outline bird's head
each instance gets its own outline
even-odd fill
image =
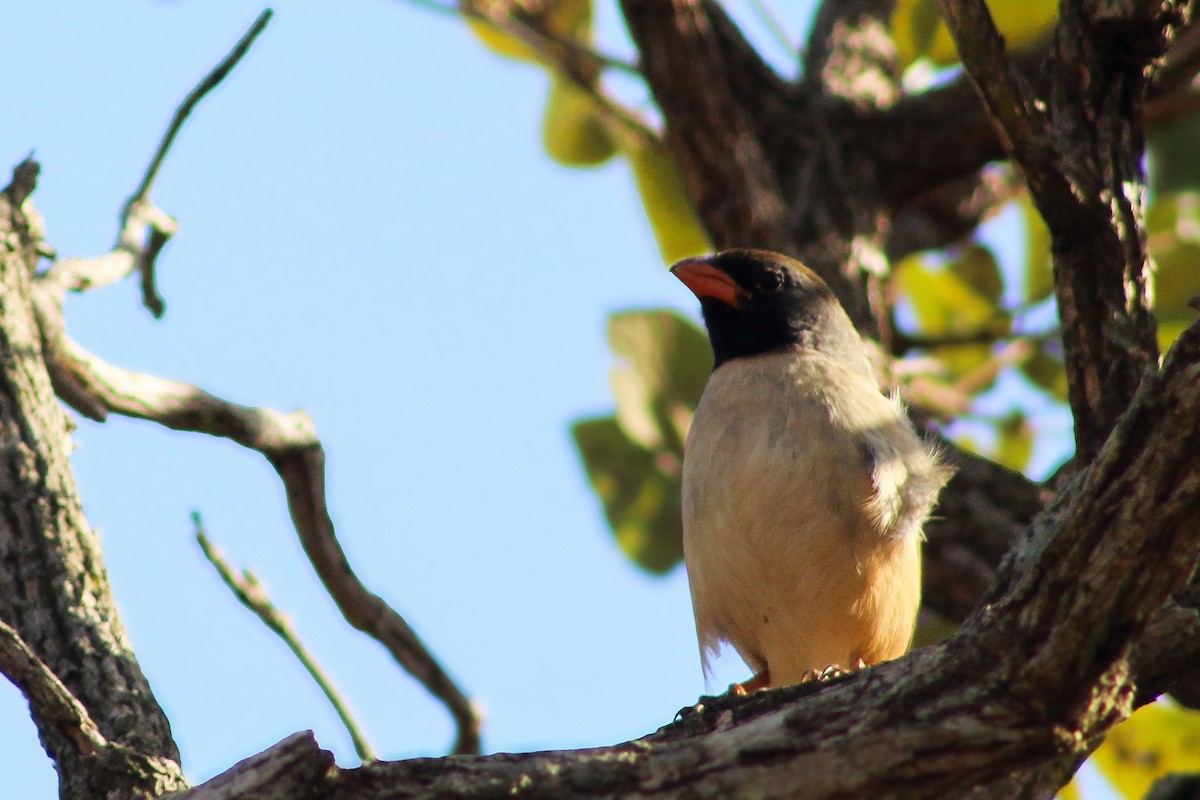
[[[864,359],[862,342],[829,286],[814,272],[797,260],[771,251],[748,249],[731,249],[710,256],[684,259],[670,270],[698,297],[714,354],[715,368],[730,360],[792,349],[813,349],[835,357],[842,357],[856,364]]]

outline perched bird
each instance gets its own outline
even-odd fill
[[[832,666],[848,669],[899,657],[911,644],[920,597],[920,545],[923,524],[950,472],[914,431],[897,399],[880,394],[862,341],[827,283],[800,262],[770,251],[739,249],[679,262],[671,271],[698,297],[716,361],[687,436],[683,469],[684,552],[704,670],[723,642],[730,643],[757,675],[743,685],[746,690],[799,683]]]

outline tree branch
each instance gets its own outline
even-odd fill
[[[223,556],[211,543],[205,533],[200,515],[196,512],[192,517],[196,528],[196,538],[206,558],[216,569],[222,580],[240,602],[260,619],[267,627],[284,641],[325,695],[352,739],[357,754],[364,763],[378,760],[364,734],[329,676],[300,640],[289,620],[271,601],[258,578],[247,569],[240,576]]]
[[[826,97],[846,101],[863,109],[887,108],[900,97],[899,68],[895,46],[889,32],[891,15],[896,0],[825,0],[820,5],[812,26],[804,58],[804,83]]]
[[[185,786],[169,724],[146,682],[120,622],[100,556],[100,542],[85,520],[67,458],[71,448],[66,417],[56,402],[43,361],[40,335],[30,297],[32,277],[39,255],[40,222],[28,198],[18,207],[12,200],[30,195],[37,170],[30,161],[18,168],[14,185],[0,193],[0,237],[10,245],[0,250],[0,418],[0,616],[81,705],[109,747],[99,751],[78,745],[81,728],[61,727],[59,715],[35,718],[44,747],[58,767],[61,797],[145,796]],[[128,763],[113,773],[111,758]]]
[[[1076,449],[1084,464],[1096,453],[1157,353],[1144,229],[1145,181],[1142,166],[1144,138],[1141,125],[1151,57],[1165,50],[1172,29],[1181,19],[1174,3],[1156,4],[1156,27],[1138,19],[1124,28],[1108,17],[1102,25],[1085,17],[1082,0],[1062,4],[1048,100],[1037,99],[1018,69],[1008,61],[984,0],[939,0],[969,74],[1006,148],[1025,176],[1033,198],[1051,232],[1071,406],[1075,417]],[[1114,49],[1124,57],[1112,58]]]
[[[57,261],[42,278],[43,284],[53,289],[61,304],[61,294],[68,290],[80,292],[118,282],[136,269],[140,273],[143,303],[156,319],[165,313],[165,302],[157,290],[156,277],[156,260],[163,247],[177,230],[176,220],[153,205],[150,195],[159,171],[184,122],[203,98],[220,84],[241,60],[269,22],[273,12],[268,9],[263,11],[229,53],[200,82],[188,95],[177,109],[136,190],[126,202],[120,216],[121,225],[117,243],[112,252],[96,258],[70,258]]]
[[[479,719],[471,703],[404,619],[381,598],[367,590],[352,570],[338,540],[325,502],[324,453],[309,416],[302,412],[283,414],[274,410],[242,406],[217,397],[191,385],[126,370],[100,360],[64,335],[53,354],[55,369],[67,375],[90,398],[88,407],[154,422],[169,428],[227,438],[264,455],[281,476],[298,536],[313,567],[349,624],[381,642],[398,663],[445,705],[459,728],[454,753],[479,752]]]
[[[0,670],[22,693],[30,704],[33,717],[43,724],[55,727],[73,744],[81,756],[91,756],[109,744],[88,713],[87,709],[21,639],[19,634],[11,627],[0,620]]]
[[[246,800],[322,800],[330,795],[330,784],[336,775],[336,769],[332,753],[319,748],[312,734],[308,732],[294,734],[255,756],[245,759],[203,785],[181,793],[167,795],[163,800]]]
[[[682,172],[702,218],[714,240],[725,246],[733,238],[745,244],[788,250],[786,212],[760,136],[766,103],[781,109],[786,103],[787,85],[773,73],[714,1],[701,1],[622,0],[622,9],[642,55],[647,80],[666,119],[665,139],[681,165]]]

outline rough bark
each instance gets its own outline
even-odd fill
[[[59,768],[63,797],[108,797],[153,796],[184,785],[168,720],[154,698],[119,620],[102,561],[100,542],[85,520],[67,458],[71,448],[68,419],[56,400],[41,354],[41,339],[32,304],[31,282],[38,257],[36,235],[30,235],[31,219],[21,210],[34,181],[23,186],[19,176],[0,197],[0,336],[0,616],[85,707],[106,741],[121,747],[127,763],[117,769],[111,761],[112,747],[88,752],[49,719],[35,718],[43,744]]]

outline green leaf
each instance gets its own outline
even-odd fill
[[[1159,197],[1200,189],[1200,161],[1197,157],[1197,143],[1200,139],[1200,113],[1192,115],[1151,127],[1147,136],[1147,148],[1150,158],[1149,180],[1152,192]]]
[[[668,310],[620,312],[610,317],[608,338],[617,360],[611,375],[611,383],[617,407],[617,418],[626,434],[634,441],[651,450],[665,450],[682,459],[683,446],[691,419],[712,368],[711,348],[704,332],[687,318]]]
[[[1091,761],[1122,796],[1128,798],[1143,798],[1156,780],[1170,773],[1188,773],[1200,771],[1200,713],[1159,702],[1146,705],[1109,733],[1104,744],[1094,753]]]
[[[622,551],[637,564],[651,573],[663,574],[682,560],[681,473],[678,462],[672,462],[631,440],[613,417],[579,421],[573,425],[572,432],[590,481],[602,503],[607,520]]]
[[[967,247],[961,255],[949,265],[950,270],[994,306],[999,303],[1003,289],[1003,282],[997,260],[989,248],[977,243]]]
[[[1065,402],[1067,398],[1068,387],[1064,363],[1062,359],[1047,352],[1045,345],[1041,343],[1035,353],[1021,365],[1021,369],[1028,379],[1060,402]]]
[[[1151,242],[1156,245],[1153,250],[1153,258],[1157,268],[1154,274],[1156,313],[1159,322],[1158,337],[1160,349],[1165,351],[1174,341],[1196,318],[1196,312],[1189,303],[1200,291],[1200,245],[1191,241],[1185,241],[1174,235],[1161,235],[1151,237]]]
[[[939,28],[943,27],[940,11],[935,0],[900,0],[896,3],[891,20],[892,37],[896,44],[901,64],[906,66],[929,52]]]
[[[920,335],[930,339],[937,339],[949,336],[973,334],[987,329],[1002,316],[995,302],[990,301],[951,270],[936,268],[918,256],[904,259],[895,269],[894,275],[900,289],[912,306]]]
[[[641,136],[626,136],[618,143],[630,163],[642,202],[665,264],[671,264],[683,258],[710,252],[712,245],[694,209],[674,160],[659,140]]]
[[[543,118],[543,143],[548,154],[556,161],[567,166],[582,167],[599,165],[610,159],[616,152],[616,146],[596,101],[587,93],[568,81],[553,75]]]
[[[1020,203],[1023,218],[1026,230],[1026,256],[1024,301],[1028,303],[1037,303],[1049,297],[1054,292],[1054,281],[1052,259],[1050,249],[1050,233],[1042,217],[1027,195]]]
[[[998,374],[997,369],[985,374],[982,370],[995,358],[989,341],[967,341],[959,343],[935,344],[943,340],[952,340],[957,337],[1000,336],[1007,334],[1011,326],[1011,315],[969,283],[954,268],[941,268],[922,256],[910,256],[898,264],[893,273],[895,285],[912,308],[917,328],[912,334],[931,343],[925,348],[941,365],[944,379],[952,383],[970,375],[971,393],[975,394],[992,386]],[[982,277],[988,271],[986,251],[964,257],[968,264],[964,271],[976,270],[988,291],[994,279]]]
[[[997,439],[992,458],[995,462],[1021,473],[1028,465],[1032,455],[1034,440],[1034,429],[1025,415],[1019,412],[1011,414],[996,425]]]
[[[960,60],[954,43],[941,17],[936,0],[898,0],[891,21],[893,35],[903,66],[920,57],[927,57],[939,66],[947,66]],[[1043,0],[988,0],[987,4],[997,28],[1004,38],[1009,53],[1030,49],[1048,39],[1057,20],[1057,3]]]

